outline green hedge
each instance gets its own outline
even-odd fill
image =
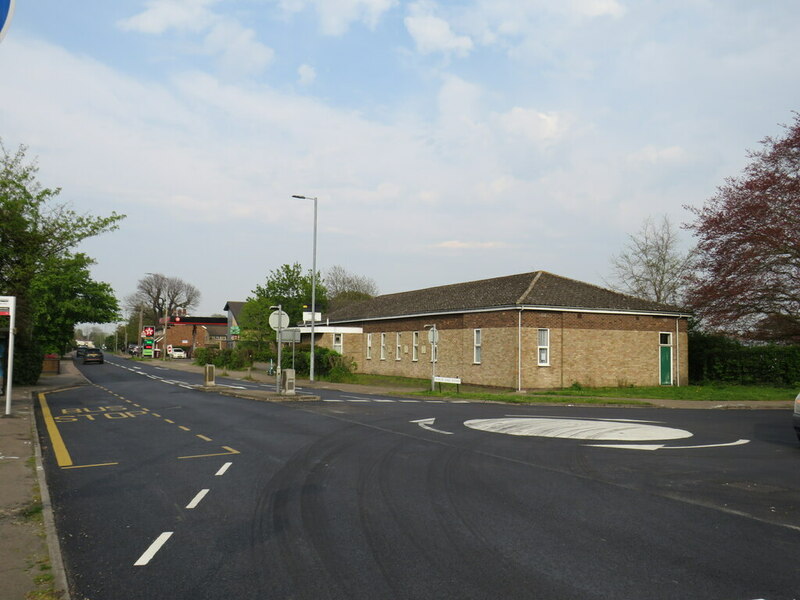
[[[700,339],[690,339],[689,348],[689,375],[692,383],[713,382],[721,382],[745,385],[755,385],[796,386],[800,385],[800,346],[745,346],[724,338],[713,336],[705,336]]]
[[[235,370],[243,370],[252,365],[254,361],[267,362],[274,360],[272,351],[256,352],[252,349],[244,348],[227,349],[205,348],[196,348],[194,354],[194,363],[199,365],[212,364],[219,368]],[[315,350],[315,376],[319,376],[332,381],[345,381],[352,377],[354,367],[353,363],[338,353],[327,348],[317,346]],[[297,346],[294,358],[294,366],[298,375],[309,375],[310,369],[310,346],[306,344]],[[290,347],[285,347],[282,353],[281,362],[284,369],[292,367],[292,352]]]

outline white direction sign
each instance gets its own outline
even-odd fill
[[[289,316],[286,312],[281,310],[280,311],[276,311],[272,312],[269,318],[269,323],[270,327],[274,330],[284,329],[288,327],[290,322]]]

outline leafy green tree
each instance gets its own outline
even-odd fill
[[[238,321],[242,330],[241,334],[244,342],[249,342],[253,344],[257,352],[260,353],[270,344],[275,341],[276,335],[269,324],[269,319],[271,302],[269,299],[261,297],[249,298],[242,308]]]
[[[289,315],[291,325],[302,321],[302,312],[311,308],[312,274],[309,270],[305,275],[299,262],[292,265],[284,264],[279,268],[271,271],[264,285],[258,285],[252,292],[256,299],[268,301],[269,305],[281,305],[283,310]],[[318,274],[316,286],[316,308],[318,312],[324,310],[327,305],[327,291]]]
[[[75,323],[105,323],[117,319],[119,309],[117,301],[110,284],[93,281],[88,268],[95,262],[83,253],[49,259],[31,283],[31,293],[35,299],[33,316],[35,337],[39,340],[46,352],[64,352],[72,343]]]
[[[107,217],[97,217],[77,213],[66,205],[54,202],[61,190],[42,187],[37,178],[38,166],[26,158],[26,147],[21,145],[15,153],[9,153],[0,140],[0,294],[17,296],[17,329],[14,373],[16,382],[23,384],[36,383],[41,368],[42,342],[50,344],[49,333],[65,326],[62,320],[50,327],[47,323],[40,329],[45,338],[39,338],[37,332],[37,319],[43,315],[43,304],[34,289],[40,293],[55,276],[51,269],[61,261],[70,261],[70,250],[86,239],[117,228],[119,221],[125,217],[114,213]],[[108,289],[88,291],[86,297],[104,296]]]

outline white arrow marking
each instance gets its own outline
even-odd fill
[[[613,448],[652,451],[662,449],[697,449],[717,447],[724,447],[741,445],[749,443],[750,440],[744,439],[740,439],[736,441],[729,443],[703,445],[683,446],[667,446],[663,444],[646,445],[644,444],[618,445],[611,445],[589,444],[586,446],[602,448]]]
[[[431,431],[439,433],[448,435],[452,435],[454,432],[443,431],[430,426],[435,422],[435,418],[428,418],[426,419],[422,419],[410,421],[412,423],[416,423],[422,428]]]

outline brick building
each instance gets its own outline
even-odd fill
[[[318,327],[318,345],[333,348],[355,361],[358,372],[423,378],[431,376],[432,347],[427,330],[434,324],[439,332],[437,376],[458,377],[465,383],[520,389],[568,387],[574,383],[589,386],[687,385],[688,381],[688,312],[677,307],[655,303],[542,271],[379,296],[330,313],[326,323]]]
[[[228,329],[227,325],[228,321],[226,317],[203,317],[181,316],[170,316],[167,331],[167,345],[182,348],[191,356],[193,349],[200,347],[224,347]],[[163,317],[160,321],[160,329],[156,335],[156,344],[159,349],[163,346]]]

